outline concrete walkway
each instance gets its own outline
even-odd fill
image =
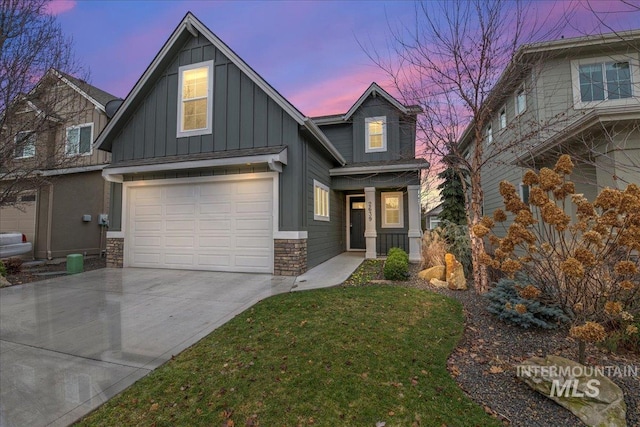
[[[130,268],[120,269],[103,269],[0,289],[0,426],[66,426],[88,413],[203,337],[262,299],[281,293],[334,286],[344,282],[363,260],[363,253],[343,253],[296,278],[258,274],[229,273]]]

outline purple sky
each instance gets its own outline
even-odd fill
[[[50,10],[57,15],[65,32],[74,39],[77,57],[90,72],[91,83],[113,94],[124,98],[187,11],[191,11],[264,78],[306,115],[344,113],[373,80],[392,91],[387,78],[367,57],[357,41],[384,46],[388,37],[388,23],[410,23],[414,15],[414,4],[408,1],[374,2],[302,1],[89,1],[55,0]],[[640,13],[628,13],[622,6],[611,1],[592,1],[593,7],[602,11],[601,17],[616,30],[640,28]],[[591,12],[580,6],[573,20],[566,27],[566,37],[594,32],[596,24]],[[558,15],[572,0],[558,2],[536,1],[534,12],[542,17]]]

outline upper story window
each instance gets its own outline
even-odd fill
[[[520,198],[524,203],[528,205],[529,203],[529,196],[530,188],[529,186],[524,184],[525,183],[520,183],[519,186],[519,194]]]
[[[30,131],[24,131],[16,133],[15,142],[15,158],[18,159],[30,158],[35,156],[35,152],[36,134]]]
[[[66,133],[66,139],[65,154],[70,156],[75,155],[88,155],[92,153],[93,131],[93,123],[87,123],[89,124],[84,124],[67,128]]]
[[[387,151],[387,147],[386,116],[380,116],[378,117],[370,117],[365,119],[365,134],[366,144],[365,151],[366,153]]]
[[[493,125],[489,124],[486,130],[486,135],[487,143],[490,144],[493,142],[493,137],[492,126]]]
[[[640,81],[640,73],[638,69],[638,62],[637,55],[614,55],[604,57],[575,60],[571,62],[574,102],[575,108],[584,108],[591,107],[603,102],[615,104],[626,104],[639,88],[635,87]]]
[[[381,194],[382,214],[382,221],[381,228],[404,228],[403,199],[403,192],[386,192]]]
[[[526,109],[526,94],[525,89],[526,88],[522,87],[516,92],[515,99],[515,110],[516,116],[522,114]]]
[[[505,129],[507,125],[506,108],[504,107],[500,110],[499,117],[499,122],[500,130]]]
[[[182,137],[206,134],[210,134],[212,130],[213,67],[213,61],[207,61],[199,63],[179,67],[178,111],[178,119],[177,136]]]
[[[314,181],[314,220],[329,221],[330,217],[329,204],[329,188],[325,185],[315,180]]]

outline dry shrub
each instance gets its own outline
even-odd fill
[[[428,230],[423,233],[422,242],[422,260],[421,269],[425,269],[431,267],[445,264],[445,255],[447,251],[447,245],[444,238],[437,229],[433,230]]]

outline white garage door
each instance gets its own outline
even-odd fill
[[[161,268],[272,273],[273,266],[272,212],[273,208],[272,179],[264,179],[183,184],[142,187],[131,187],[129,194],[129,229],[126,247],[129,266]]]
[[[4,207],[0,208],[0,232],[18,231],[26,235],[28,241],[33,243],[35,236],[36,202],[34,201],[26,201],[20,204],[20,208],[14,207]],[[35,196],[29,196],[29,200],[35,199]]]

